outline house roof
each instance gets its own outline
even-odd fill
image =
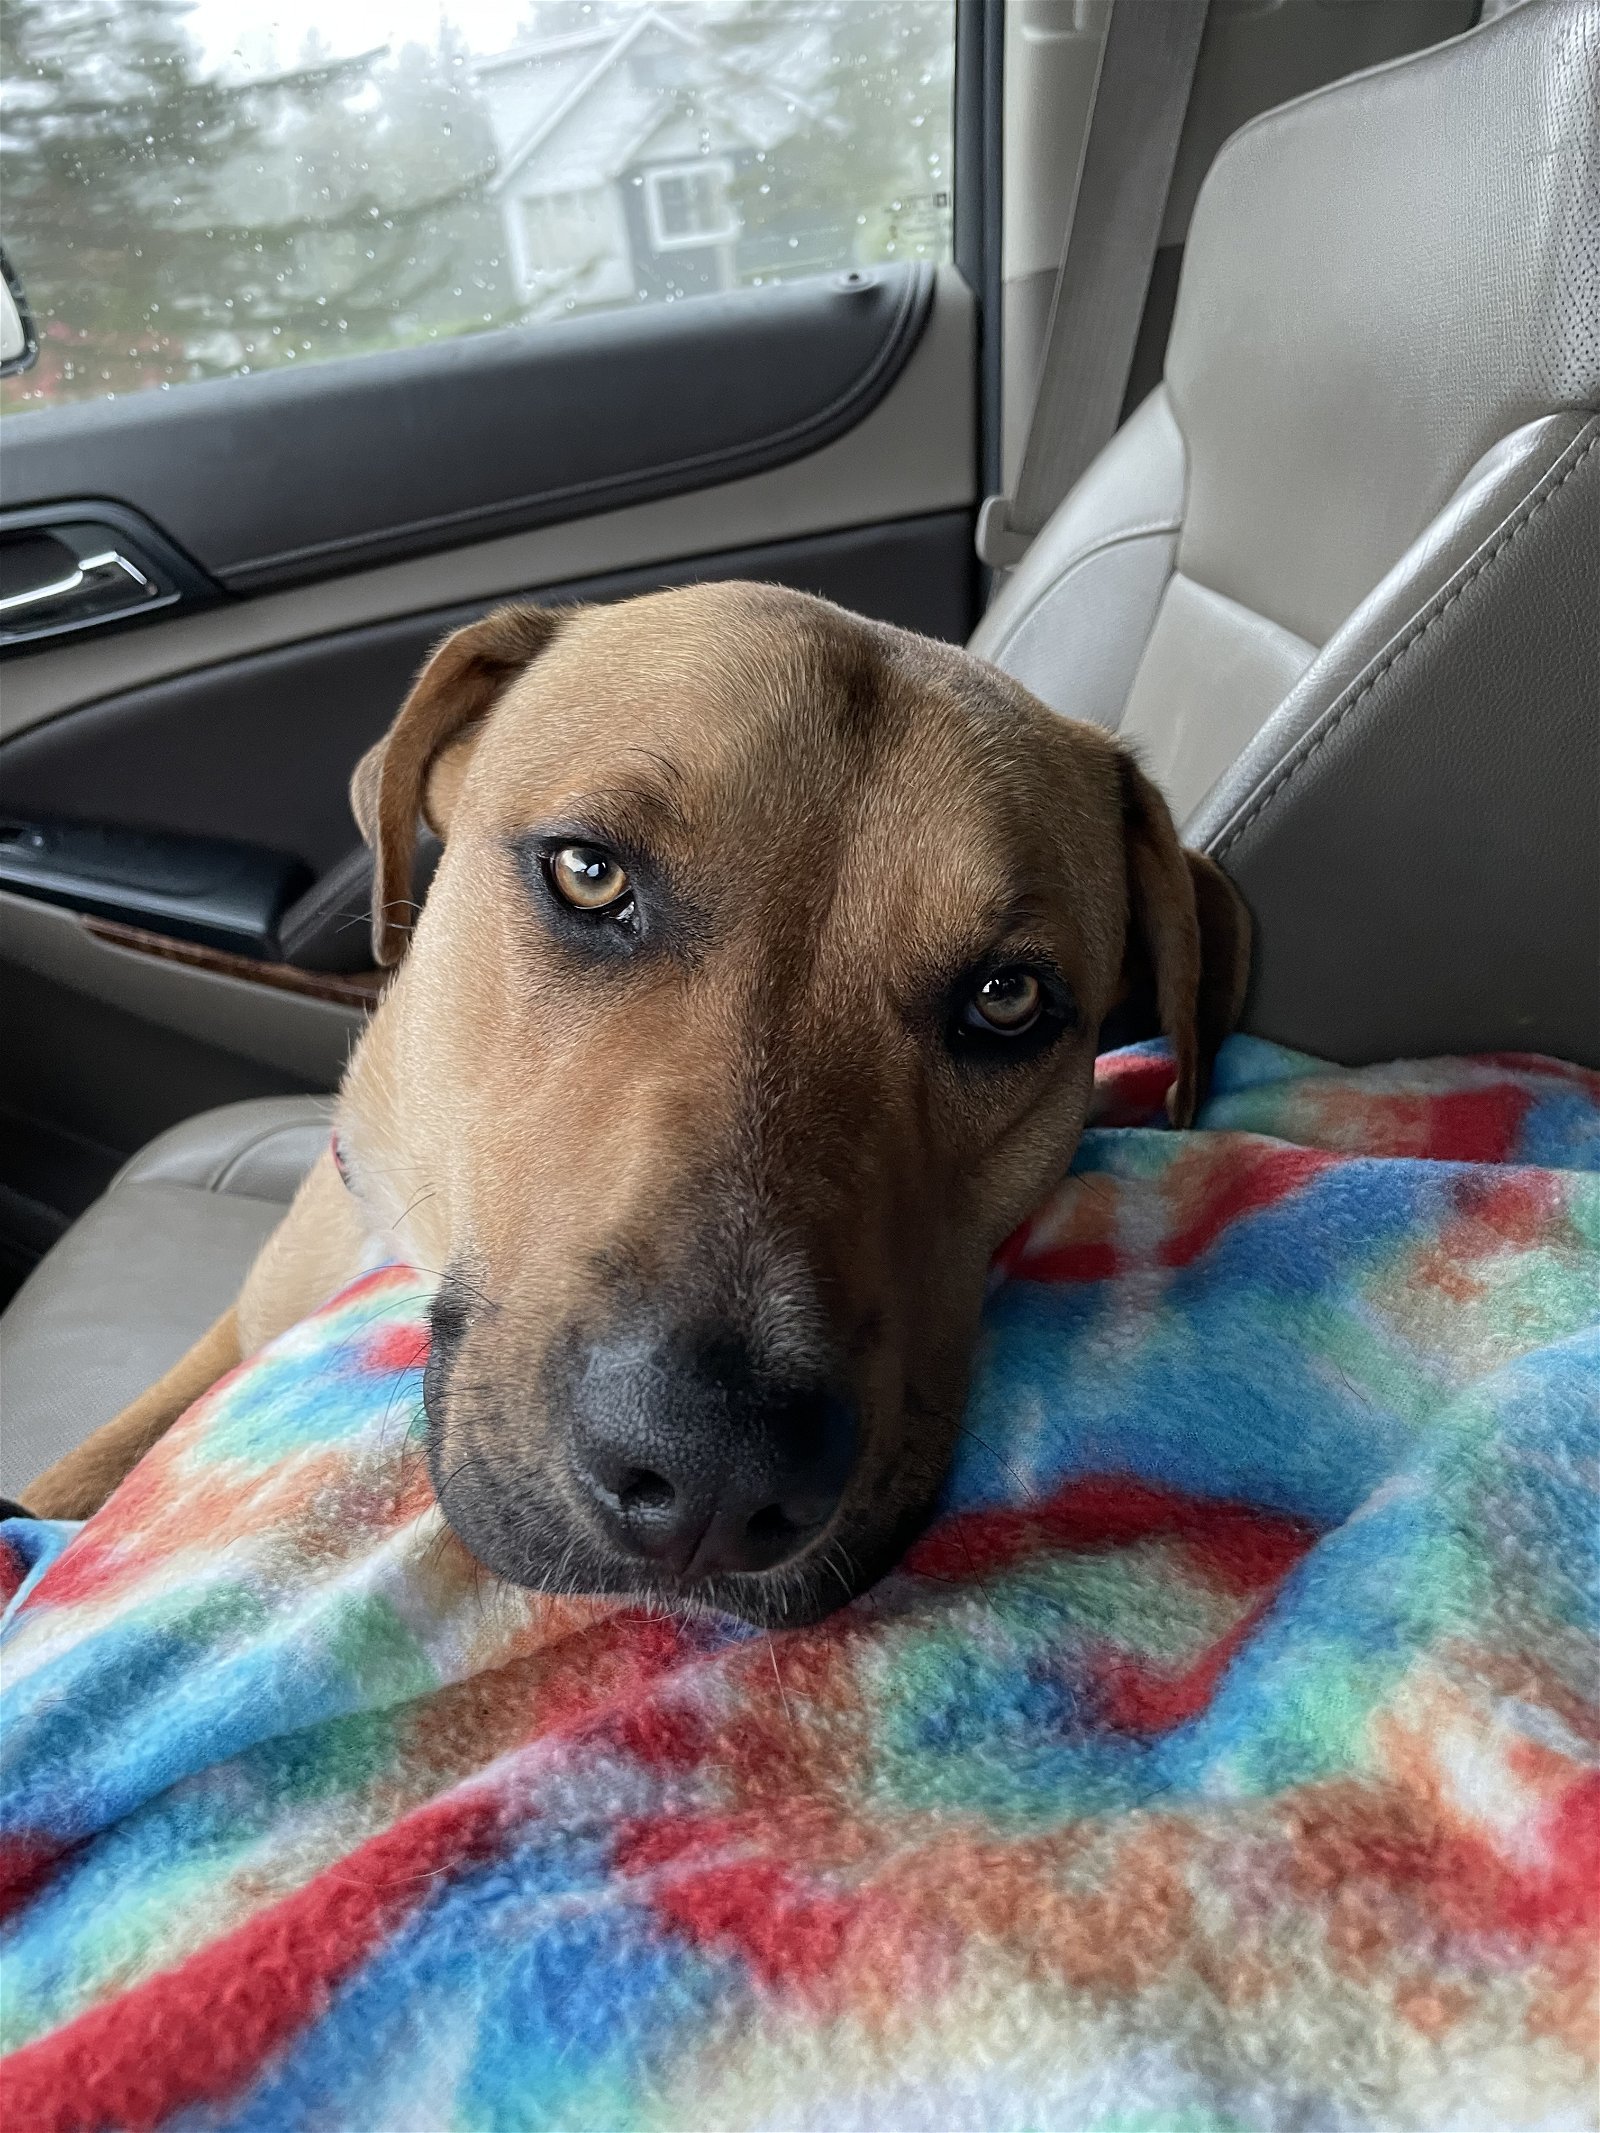
[[[657,8],[647,7],[640,10],[635,19],[620,30],[614,25],[524,41],[501,53],[473,59],[472,70],[479,77],[530,63],[544,64],[563,56],[612,47],[630,39],[644,21],[650,17],[681,38],[683,31]]]
[[[647,88],[626,86],[614,72],[630,51],[652,35],[664,37],[702,63],[694,88],[731,134],[756,146],[771,146],[794,131],[798,115],[833,126],[821,104],[771,68],[737,64],[660,9],[647,6],[619,29],[581,32],[520,45],[474,66],[494,108],[497,87],[505,104],[515,75],[522,110],[512,139],[503,143],[494,190],[503,190],[538,161],[556,158],[565,166],[542,174],[550,187],[614,177],[629,164],[657,131],[682,114],[673,99]],[[581,139],[560,159],[557,138],[571,117],[587,104]]]

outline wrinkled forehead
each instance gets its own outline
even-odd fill
[[[571,616],[546,651],[505,691],[484,744],[496,762],[496,787],[530,800],[558,782],[604,781],[628,761],[665,763],[700,793],[733,795],[788,766],[801,765],[816,779],[884,739],[897,690],[872,627],[816,602],[758,587],[688,588]]]
[[[811,881],[876,923],[975,919],[1117,862],[1115,783],[1108,751],[1074,746],[1058,721],[1002,677],[966,655],[781,592],[716,586],[580,614],[505,695],[485,739],[475,783],[502,827],[587,826],[698,864],[735,858],[746,885],[766,877],[792,897]]]

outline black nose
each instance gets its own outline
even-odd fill
[[[628,1553],[690,1576],[766,1571],[796,1554],[826,1523],[836,1506],[855,1458],[857,1430],[851,1406],[819,1384],[784,1382],[758,1370],[737,1341],[651,1341],[599,1345],[587,1351],[576,1370],[571,1411],[573,1464],[611,1541]]]

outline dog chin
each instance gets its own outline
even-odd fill
[[[597,1551],[588,1563],[563,1566],[559,1583],[540,1573],[522,1581],[541,1589],[625,1597],[650,1609],[677,1614],[718,1614],[736,1618],[760,1629],[808,1626],[840,1608],[853,1596],[836,1568],[809,1556],[758,1575],[724,1575],[694,1580],[680,1580],[644,1565]]]

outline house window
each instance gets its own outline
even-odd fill
[[[658,252],[727,243],[737,238],[742,224],[729,193],[733,166],[724,159],[708,159],[689,164],[658,167],[646,173],[645,194],[648,225],[653,248]]]

